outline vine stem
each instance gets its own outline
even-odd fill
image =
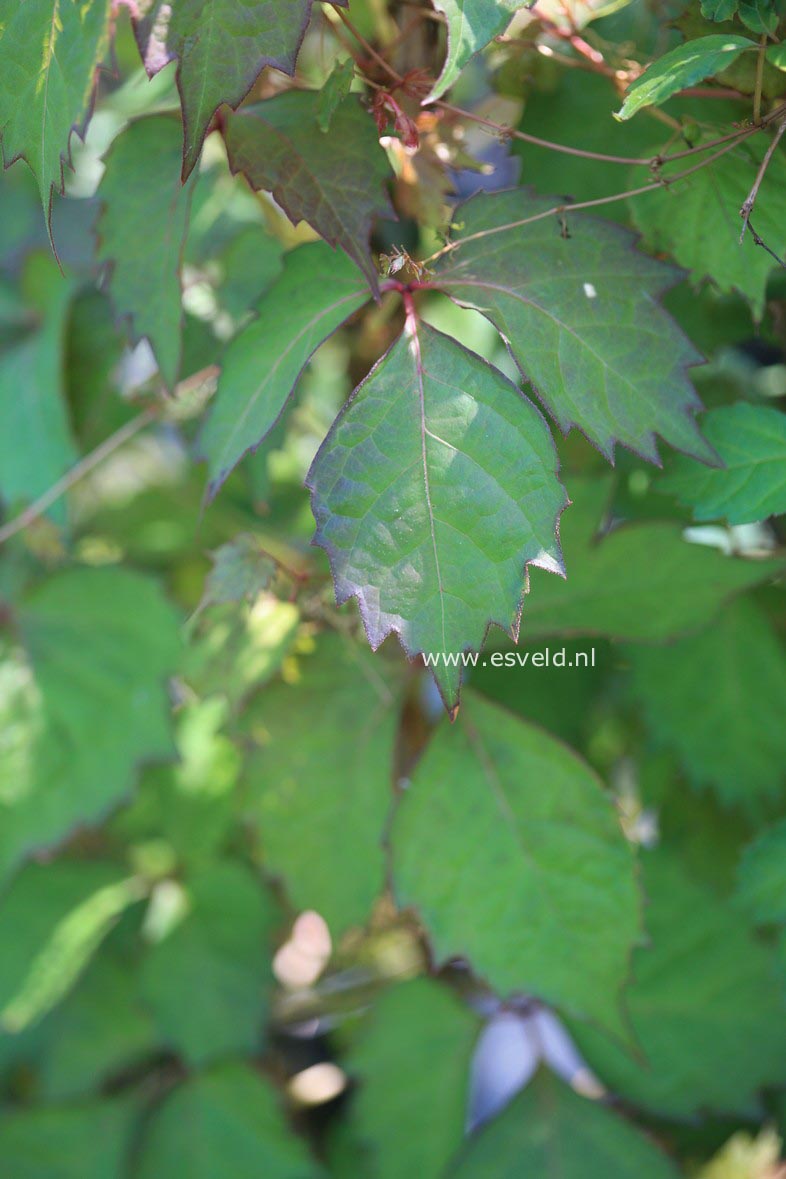
[[[743,223],[739,241],[742,243],[759,190],[771,160],[786,129],[786,118],[782,118],[758,170],[752,187],[740,210]]]
[[[155,410],[148,408],[126,423],[103,441],[100,445],[74,465],[70,470],[51,486],[16,517],[0,528],[0,544],[4,543],[42,516],[51,505],[108,457],[147,426],[157,419],[159,413]]]
[[[518,221],[483,230],[447,244],[424,261],[423,265],[427,265],[470,241],[484,238],[493,234],[533,223],[560,214],[604,205],[647,193],[679,181],[708,165],[734,148],[736,145],[736,141],[725,145],[708,157],[670,177],[659,180],[606,197],[597,198],[587,201],[556,205],[544,211]],[[760,129],[752,126],[746,133],[750,135]],[[423,288],[433,284],[416,284],[412,286]]]

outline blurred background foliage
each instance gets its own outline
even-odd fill
[[[694,520],[696,465],[665,454],[665,474],[623,451],[612,470],[576,431],[557,443],[572,506],[562,522],[568,582],[533,572],[519,650],[595,652],[589,668],[477,667],[468,678],[474,694],[564,741],[600,776],[638,863],[646,900],[620,1035],[612,1036],[563,1007],[488,985],[457,937],[432,940],[396,877],[397,811],[432,731],[447,724],[430,678],[391,642],[369,655],[353,608],[336,609],[325,555],[316,548],[304,475],[338,408],[400,328],[400,304],[389,295],[355,316],[314,354],[287,415],[208,507],[195,439],[226,344],[280,274],[284,255],[316,235],[229,173],[219,137],[209,136],[194,187],[182,268],[183,339],[171,339],[178,382],[170,395],[151,351],[111,304],[97,224],[102,158],[135,117],[178,108],[172,66],[146,80],[124,11],[84,143],[75,137],[65,196],[52,201],[53,258],[34,178],[21,163],[0,174],[0,486],[5,514],[0,580],[0,1167],[14,1179],[286,1176],[699,1175],[706,1179],[777,1179],[786,1124],[786,929],[784,523],[775,514],[734,525],[722,510]],[[736,99],[675,98],[659,116],[617,124],[615,69],[663,51],[703,19],[696,5],[543,1],[463,71],[450,100],[491,120],[596,151],[647,157],[680,136],[748,117],[746,79]],[[685,259],[664,226],[687,215],[668,190],[597,210],[636,229],[692,272],[665,303],[709,362],[692,373],[707,407],[747,404],[781,411],[786,390],[786,279],[753,246],[729,274],[726,239],[712,237],[709,259]],[[457,195],[518,182],[584,201],[623,189],[626,170],[523,143],[409,103],[421,147],[387,137],[398,221],[376,224],[374,250],[431,254]],[[406,876],[416,897],[424,862],[438,894],[461,872],[473,941],[493,963],[530,928],[496,845],[480,847],[469,800],[465,823],[442,826],[438,810],[408,820]],[[437,14],[417,5],[351,0],[354,24],[401,69],[438,71],[444,36]],[[322,88],[348,54],[342,26],[318,4],[299,58],[295,85]],[[496,333],[480,315],[427,293],[421,313],[520,381]],[[450,766],[451,791],[470,800],[471,767],[459,759]],[[761,205],[782,221],[784,191],[774,180]],[[255,88],[264,97],[291,83],[267,69]],[[583,849],[566,845],[562,868],[581,878]],[[701,184],[740,184],[740,161]],[[593,72],[576,46],[577,32],[607,68]],[[63,490],[18,526],[17,515],[51,489]],[[168,200],[164,179],[144,175],[154,202]],[[491,631],[487,650],[514,650],[501,631]],[[708,216],[709,188],[690,196]],[[548,765],[532,795],[550,790]],[[464,1128],[494,1116],[467,1140]]]

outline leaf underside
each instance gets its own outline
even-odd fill
[[[555,215],[544,215],[562,202],[523,189],[474,196],[457,210],[455,219],[461,226],[433,281],[460,304],[480,310],[501,332],[516,363],[564,433],[575,425],[612,462],[616,442],[658,464],[655,434],[679,450],[712,464],[717,459],[711,447],[703,440],[693,417],[702,407],[685,370],[703,359],[659,303],[657,297],[681,278],[680,272],[635,250],[631,232],[595,218],[566,214],[568,231],[565,236]]]
[[[358,388],[335,422],[307,477],[317,529],[315,540],[329,555],[339,603],[357,597],[369,641],[375,650],[390,632],[396,632],[410,658],[421,652],[453,654],[480,646],[491,622],[516,634],[527,564],[561,573],[562,559],[555,531],[567,497],[556,476],[557,462],[552,439],[540,414],[505,376],[454,340],[410,318],[407,328]],[[438,685],[449,709],[457,705],[461,668],[441,665],[434,669]]]

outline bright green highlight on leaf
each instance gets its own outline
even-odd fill
[[[385,883],[385,860],[381,841],[390,802],[400,703],[396,671],[354,643],[335,633],[320,637],[315,651],[298,659],[296,677],[270,685],[249,710],[247,725],[257,747],[248,762],[245,813],[258,834],[266,868],[285,882],[289,896],[298,909],[316,909],[326,920],[335,937],[351,926],[365,924]]]
[[[619,1002],[628,974],[629,955],[639,931],[639,899],[632,852],[598,778],[579,758],[551,736],[469,692],[455,726],[444,720],[417,766],[392,824],[393,889],[400,906],[414,906],[430,938],[437,963],[455,955],[468,956],[475,971],[502,995],[519,990],[592,1019],[623,1037],[627,1035]]]
[[[307,477],[317,526],[316,540],[329,554],[339,603],[356,595],[369,641],[375,650],[390,632],[396,632],[409,656],[422,652],[452,654],[479,647],[491,622],[517,633],[526,566],[537,565],[557,574],[563,567],[555,529],[567,497],[557,477],[557,461],[551,437],[539,413],[504,375],[454,340],[411,318],[406,329],[359,387],[334,424]],[[460,667],[437,665],[433,672],[449,709],[458,703]]]
[[[737,35],[713,34],[689,41],[658,58],[629,88],[624,103],[616,117],[623,119],[629,119],[642,108],[649,105],[660,105],[677,92],[692,86],[727,69],[745,50],[756,49],[756,44],[748,38]]]
[[[109,266],[109,291],[117,313],[130,319],[135,337],[149,339],[168,389],[172,390],[178,378],[182,351],[183,316],[180,273],[194,181],[180,185],[180,129],[177,120],[167,115],[154,115],[133,121],[115,140],[106,157],[106,170],[98,191],[103,205],[97,226],[99,240],[98,259]]]
[[[455,215],[460,227],[433,280],[461,304],[479,309],[499,329],[523,375],[565,433],[575,425],[610,460],[617,442],[657,463],[656,433],[675,448],[712,463],[713,450],[703,441],[692,415],[702,407],[685,371],[703,359],[656,299],[679,279],[679,272],[636,251],[633,236],[620,226],[566,211],[567,235],[552,210],[562,202],[556,198],[544,198],[524,188],[490,195],[479,194],[460,206]]]
[[[433,99],[441,97],[456,81],[467,62],[496,36],[504,31],[518,9],[525,6],[518,0],[435,0],[435,7],[444,14],[447,28],[447,50],[442,70],[430,96]]]
[[[111,3],[105,0],[0,0],[0,138],[5,166],[22,157],[35,174],[45,211],[49,214],[52,190],[62,191],[64,167],[70,162],[71,131],[83,131],[90,113],[98,67],[108,50]]]
[[[369,238],[374,216],[389,217],[393,214],[384,187],[392,172],[379,142],[374,124],[355,96],[345,97],[332,114],[330,135],[325,135],[319,126],[320,92],[290,91],[227,117],[225,136],[230,167],[246,176],[253,188],[270,191],[294,224],[306,220],[326,242],[342,248],[362,271],[375,294],[378,290],[377,272],[370,255]]]
[[[18,620],[27,655],[6,665],[0,703],[7,740],[0,751],[0,876],[32,849],[49,846],[66,836],[77,823],[95,822],[123,797],[133,780],[137,762],[172,755],[166,677],[175,671],[180,652],[179,619],[154,582],[126,569],[73,569],[49,578],[20,604]]]
[[[702,423],[705,434],[724,462],[725,467],[711,470],[680,457],[671,464],[667,473],[657,484],[660,490],[672,493],[683,503],[693,509],[694,518],[701,521],[724,518],[734,525],[763,520],[770,516],[786,513],[786,414],[772,407],[739,402],[734,405],[720,407],[709,412]]]
[[[233,339],[224,357],[216,397],[200,439],[201,453],[207,458],[211,495],[215,493],[244,454],[257,448],[277,422],[304,368],[317,347],[369,298],[368,288],[349,259],[322,242],[299,247],[286,256],[282,275],[256,307],[256,317]]]

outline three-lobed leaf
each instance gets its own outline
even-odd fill
[[[741,402],[711,410],[703,420],[703,429],[708,440],[716,449],[724,464],[722,468],[711,470],[681,457],[677,458],[657,485],[658,489],[673,493],[681,503],[691,507],[695,519],[702,521],[723,518],[736,525],[762,520],[770,516],[786,513],[786,414],[772,407]]]
[[[701,362],[702,358],[658,302],[658,296],[682,277],[675,269],[639,253],[628,230],[594,218],[566,213],[569,228],[563,233],[553,211],[561,202],[521,189],[475,196],[457,209],[458,230],[432,281],[462,305],[478,309],[498,328],[523,375],[564,433],[575,425],[611,461],[617,442],[657,464],[656,434],[677,449],[707,462],[715,461],[714,451],[702,438],[693,416],[702,407],[685,370]]]
[[[315,542],[328,551],[339,603],[357,597],[370,645],[375,649],[394,631],[410,657],[423,652],[456,657],[462,650],[479,648],[491,622],[517,633],[526,567],[531,564],[559,573],[563,567],[555,529],[567,497],[557,477],[557,459],[550,433],[537,410],[504,375],[453,339],[410,317],[405,330],[352,396],[331,429],[316,458],[307,479],[317,526]],[[448,708],[457,706],[461,666],[440,660],[432,669]]]
[[[630,953],[639,931],[639,899],[632,852],[599,779],[578,757],[552,737],[469,692],[455,726],[443,721],[418,765],[394,817],[391,833],[393,890],[400,906],[414,906],[429,936],[436,962],[460,955],[500,993],[527,992],[574,1013],[585,1015],[624,1037],[620,993],[628,975]]]

